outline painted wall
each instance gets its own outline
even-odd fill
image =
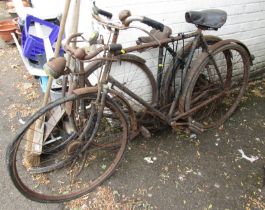
[[[96,1],[98,7],[103,8],[115,14],[115,18],[118,19],[118,13],[123,9],[129,9],[133,15],[144,15],[159,21],[171,27],[174,35],[180,32],[185,32],[194,30],[196,26],[185,22],[185,16],[184,18],[185,11],[192,10],[199,10],[213,8],[225,10],[228,14],[227,22],[222,28],[217,31],[206,31],[205,34],[211,34],[220,36],[225,39],[230,38],[237,39],[244,42],[255,56],[254,66],[252,68],[253,71],[258,71],[264,69],[265,65],[265,0],[205,0],[144,0],[146,1],[138,0],[108,1],[101,0]],[[129,45],[134,43],[140,33],[136,31],[125,32],[119,42]],[[154,73],[156,70],[156,60],[152,60],[153,57],[157,57],[157,51],[153,51],[145,54],[144,57],[147,58],[147,63]],[[143,27],[149,29],[144,24]]]
[[[191,31],[195,29],[194,25],[186,23],[184,17],[185,11],[192,10],[199,10],[213,8],[224,9],[228,14],[228,18],[226,24],[218,31],[206,31],[205,34],[211,34],[220,36],[225,39],[232,38],[242,41],[247,45],[251,52],[256,57],[252,70],[256,71],[264,69],[265,65],[265,46],[264,42],[265,38],[265,0],[195,0],[121,0],[110,1],[102,0],[95,0],[98,7],[114,13],[113,22],[118,21],[118,13],[124,9],[129,9],[133,15],[144,15],[159,21],[171,27],[174,34]],[[91,30],[95,29],[106,35],[106,31],[95,23],[92,24],[91,14],[92,0],[82,0],[81,5],[79,31],[90,33]],[[60,13],[63,9],[65,0],[46,0],[45,3],[41,0],[32,0],[38,9],[45,12],[54,11],[56,8]],[[126,46],[132,45],[139,36],[144,34],[136,30],[129,30],[131,31],[122,32],[119,42]],[[141,54],[141,56],[147,59],[147,64],[155,74],[156,68],[156,60],[153,59],[157,56],[157,50],[153,50],[146,53]],[[65,33],[70,34],[70,29],[72,17],[72,12],[70,12]],[[149,30],[152,29],[142,24],[137,24]],[[72,10],[75,1],[72,0]]]

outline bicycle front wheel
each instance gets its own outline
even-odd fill
[[[217,48],[198,65],[193,68],[188,77],[191,81],[186,81],[187,87],[182,98],[185,98],[184,106],[186,112],[190,112],[192,113],[189,118],[190,125],[204,130],[220,126],[225,120],[231,116],[239,104],[242,97],[245,92],[247,86],[249,74],[250,60],[248,53],[243,47],[237,44],[231,43]]]
[[[96,108],[93,104],[97,94],[87,94],[85,95],[72,95],[68,97],[57,100],[43,108],[33,115],[18,134],[8,149],[7,154],[7,165],[10,176],[15,186],[23,195],[32,200],[40,202],[61,202],[71,200],[91,191],[105,180],[114,172],[123,156],[127,145],[128,131],[127,123],[124,115],[118,106],[107,96],[102,118],[98,113]],[[46,140],[43,144],[42,152],[39,156],[40,160],[37,166],[26,167],[23,161],[27,143],[33,140],[27,134],[33,130],[36,135],[38,132],[40,137]],[[66,102],[72,102],[72,116],[78,129],[72,129],[69,125],[69,118],[65,111],[67,106],[69,110],[69,103]],[[115,149],[107,148],[103,148],[93,143],[104,144],[113,144],[113,140],[118,145]],[[35,126],[40,119],[44,128],[35,130]],[[61,115],[57,118],[55,112],[60,110]],[[89,146],[84,151],[85,144]],[[59,149],[53,149],[59,145]]]

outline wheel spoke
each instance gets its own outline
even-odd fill
[[[249,62],[248,54],[246,52],[240,45],[234,44],[229,44],[220,47],[212,52],[212,55],[207,57],[201,64],[200,69],[194,69],[194,78],[192,78],[192,83],[187,90],[185,102],[185,112],[190,114],[189,121],[198,124],[200,128],[208,129],[220,126],[235,110],[239,103],[246,89],[248,80]]]
[[[82,195],[92,190],[104,181],[114,172],[120,161],[124,153],[127,143],[128,129],[125,117],[117,106],[113,104],[110,98],[107,98],[103,113],[107,113],[99,119],[98,110],[93,111],[93,106],[91,106],[95,100],[96,94],[78,96],[78,95],[67,97],[54,102],[35,114],[28,122],[25,126],[22,133],[18,136],[10,146],[8,159],[9,165],[9,171],[15,185],[24,195],[33,200],[41,202],[60,202],[70,200]],[[44,116],[53,118],[48,114],[60,106],[65,106],[67,102],[72,103],[72,111],[70,116],[66,115],[57,123],[52,123],[54,127],[51,131],[48,137],[49,144],[44,145],[44,152],[39,157],[40,160],[38,165],[26,168],[23,162],[23,157],[28,149],[24,146],[32,140],[27,138],[27,134],[35,123]],[[78,131],[67,134],[65,122],[68,122],[70,117],[72,118]],[[83,135],[91,136],[92,131],[96,134],[89,144],[86,138],[82,138]],[[53,141],[53,137],[58,136],[58,131],[61,136],[61,140]],[[94,132],[96,120],[100,122],[98,129]],[[106,145],[116,145],[115,149],[110,147],[106,147]],[[32,157],[29,152],[27,157]],[[89,146],[84,150],[86,144]],[[82,110],[82,115],[79,114]],[[49,122],[54,122],[54,119]]]

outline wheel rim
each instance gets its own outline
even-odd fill
[[[12,179],[15,185],[24,195],[33,200],[41,202],[60,202],[72,199],[80,196],[92,190],[110,176],[115,170],[122,157],[126,147],[128,134],[126,121],[123,115],[117,107],[108,101],[104,111],[112,114],[113,115],[101,120],[113,121],[108,128],[116,126],[114,131],[106,130],[106,126],[102,128],[101,123],[98,131],[96,134],[95,139],[99,142],[105,141],[111,139],[106,137],[112,134],[113,139],[119,139],[120,145],[116,150],[109,150],[103,149],[92,144],[87,151],[86,157],[77,158],[77,156],[63,167],[46,173],[39,173],[32,175],[25,168],[20,158],[23,152],[25,139],[26,132],[22,132],[20,136],[13,145],[13,148],[10,149],[9,160],[9,171]],[[41,166],[47,165],[47,154],[42,156],[41,157]],[[40,116],[35,117],[35,119],[30,122],[27,127],[30,128],[31,126]],[[60,155],[66,155],[64,150],[62,154],[56,153],[56,158],[59,159]],[[68,154],[69,157],[75,156],[72,154]],[[63,161],[63,157],[59,160]],[[88,169],[92,169],[89,172]],[[53,165],[55,161],[53,160]]]
[[[202,63],[194,76],[188,89],[185,101],[185,109],[186,111],[197,108],[200,104],[219,94],[220,97],[217,98],[205,106],[202,107],[193,113],[189,119],[190,123],[195,124],[201,128],[208,129],[220,126],[235,110],[239,103],[245,91],[248,81],[249,61],[246,52],[241,46],[235,44],[231,44],[222,47],[213,53],[217,65],[220,70],[220,76],[217,74],[213,63],[208,56]]]
[[[121,61],[113,62],[111,68],[110,75],[116,80],[122,84],[134,93],[139,96],[148,103],[152,104],[156,103],[157,98],[157,94],[156,83],[154,78],[150,70],[143,64],[136,61],[132,59],[126,59],[122,58]],[[96,85],[98,80],[100,76],[100,70],[106,66],[101,63],[103,62],[99,62],[86,69],[87,84],[94,86]],[[145,108],[139,103],[125,93],[123,91],[122,95],[127,100],[134,110],[134,111],[139,112]],[[117,91],[121,91],[118,89],[117,87]],[[114,88],[116,87],[111,87]]]

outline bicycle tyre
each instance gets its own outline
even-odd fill
[[[189,116],[190,127],[195,126],[203,131],[209,129],[218,127],[226,121],[231,116],[238,106],[242,97],[245,93],[248,82],[249,75],[250,61],[249,55],[245,48],[238,44],[232,43],[223,45],[218,42],[218,47],[211,52],[211,54],[215,60],[219,70],[220,76],[218,76],[218,73],[214,74],[212,69],[216,69],[214,66],[214,62],[209,54],[203,53],[205,58],[192,69],[187,77],[191,79],[184,82],[187,86],[181,99],[186,99],[179,104],[184,104],[185,110],[187,112],[197,107],[204,102],[207,103]]]
[[[57,100],[49,104],[35,113],[18,133],[12,142],[8,147],[6,155],[6,161],[9,174],[14,185],[25,197],[32,200],[45,203],[48,202],[55,203],[67,201],[77,198],[91,191],[112,175],[120,162],[126,149],[128,137],[128,128],[125,116],[118,106],[108,97],[106,100],[105,112],[112,116],[107,117],[97,118],[98,122],[100,119],[100,127],[95,132],[96,134],[94,138],[98,140],[109,141],[111,133],[115,141],[120,140],[119,148],[116,148],[116,152],[114,155],[114,150],[104,150],[95,146],[91,145],[88,150],[90,156],[85,156],[83,160],[77,158],[69,164],[66,164],[64,167],[44,173],[40,172],[39,174],[32,175],[24,166],[20,157],[21,153],[24,149],[23,140],[28,141],[23,139],[28,131],[36,122],[40,117],[47,116],[53,108],[64,105],[66,102],[79,100],[94,100],[96,97],[96,92],[95,94],[73,95]],[[74,173],[83,162],[84,160],[84,165],[81,172],[77,173],[76,180],[72,183],[69,177]],[[110,133],[103,133],[107,131],[102,125],[105,120],[113,125],[107,129],[114,129],[108,132]],[[80,156],[79,152],[81,151],[80,144],[74,155]],[[114,160],[104,159],[105,154],[112,156]],[[60,158],[62,155],[62,161],[66,152],[60,155],[56,153],[56,158]],[[47,164],[47,156],[43,156],[44,164]],[[91,172],[87,172],[88,168],[93,167]],[[98,157],[103,158],[101,163],[97,158]],[[98,155],[94,157],[94,151]],[[74,154],[67,154],[71,157]],[[91,176],[95,176],[94,181]],[[86,178],[91,180],[83,180]]]

